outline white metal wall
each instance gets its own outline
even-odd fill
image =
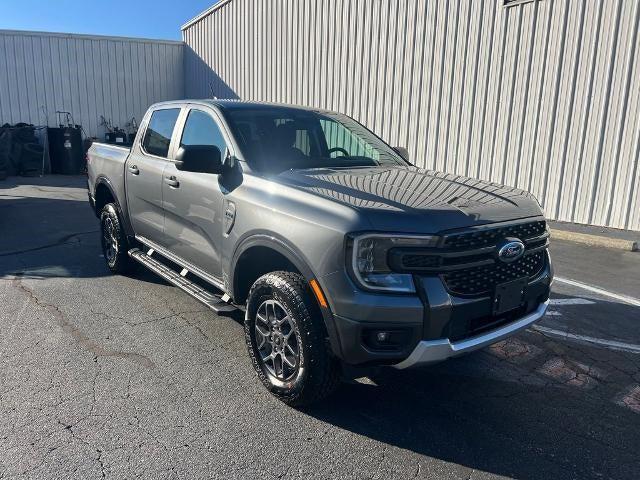
[[[72,112],[76,124],[82,124],[88,135],[102,137],[105,131],[99,124],[101,115],[112,121],[113,125],[122,127],[133,117],[140,121],[149,104],[159,101],[177,99],[184,97],[183,55],[184,47],[183,42],[177,42],[34,32],[0,31],[0,124],[21,122],[53,126],[57,123],[56,110]]]
[[[338,110],[355,117],[393,145],[407,146],[416,165],[498,182],[532,191],[543,204],[548,218],[640,230],[640,41],[639,36],[640,0],[541,0],[505,8],[500,0],[224,0],[182,28],[186,44],[186,95],[193,97],[215,96],[297,103]]]

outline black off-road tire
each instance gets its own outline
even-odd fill
[[[307,406],[328,397],[340,383],[340,362],[331,351],[326,330],[319,307],[313,298],[309,286],[303,277],[297,273],[277,271],[261,276],[251,287],[248,297],[244,324],[245,340],[252,363],[262,383],[272,394],[290,406],[297,407]],[[257,344],[255,328],[258,308],[266,301],[274,299],[284,308],[289,317],[295,321],[296,327],[295,331],[299,353],[299,363],[297,371],[291,379],[283,382],[270,373],[262,360]]]
[[[123,274],[132,271],[133,263],[128,255],[129,243],[118,214],[116,207],[112,202],[103,207],[100,216],[102,250],[107,266],[112,273],[119,274]],[[111,238],[116,244],[116,253],[112,256],[109,251],[107,236]],[[112,235],[108,235],[107,229],[112,228]]]

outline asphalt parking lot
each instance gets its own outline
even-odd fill
[[[640,466],[640,304],[640,254],[553,242],[552,253],[557,276],[549,314],[536,328],[476,354],[418,371],[380,373],[343,386],[326,404],[299,412],[273,400],[258,382],[245,350],[239,318],[219,317],[183,293],[144,271],[132,277],[110,276],[101,257],[97,221],[89,209],[82,177],[50,177],[0,181],[0,478],[272,478],[502,478],[533,479],[638,478]]]

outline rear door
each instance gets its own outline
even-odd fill
[[[176,124],[181,111],[180,107],[160,108],[153,111],[148,119],[146,129],[140,140],[132,148],[125,171],[129,214],[135,233],[162,245],[166,244],[164,232],[164,213],[162,199],[163,171],[169,163],[168,158],[170,152]]]
[[[170,251],[206,273],[220,279],[221,275],[221,262],[222,220],[224,200],[224,194],[217,174],[180,171],[176,169],[175,164],[171,161],[164,170],[163,199],[165,214],[165,234],[168,247]],[[183,145],[213,145],[219,148],[224,157],[230,143],[215,111],[204,106],[198,106],[190,109],[185,115],[184,128],[176,144],[176,151]]]

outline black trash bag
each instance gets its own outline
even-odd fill
[[[43,161],[44,149],[39,143],[27,143],[22,146],[21,159],[21,168],[20,175],[29,177],[40,176],[43,172]]]
[[[11,175],[17,175],[21,170],[21,158],[23,145],[21,141],[16,141],[18,131],[13,128],[10,132],[10,151],[9,162],[10,166],[9,170]]]
[[[9,175],[10,167],[10,159],[11,145],[10,130],[1,127],[0,132],[0,179],[4,179]]]
[[[27,143],[34,143],[38,141],[35,135],[35,128],[31,125],[20,123],[14,127],[15,131],[14,141],[24,144]]]

